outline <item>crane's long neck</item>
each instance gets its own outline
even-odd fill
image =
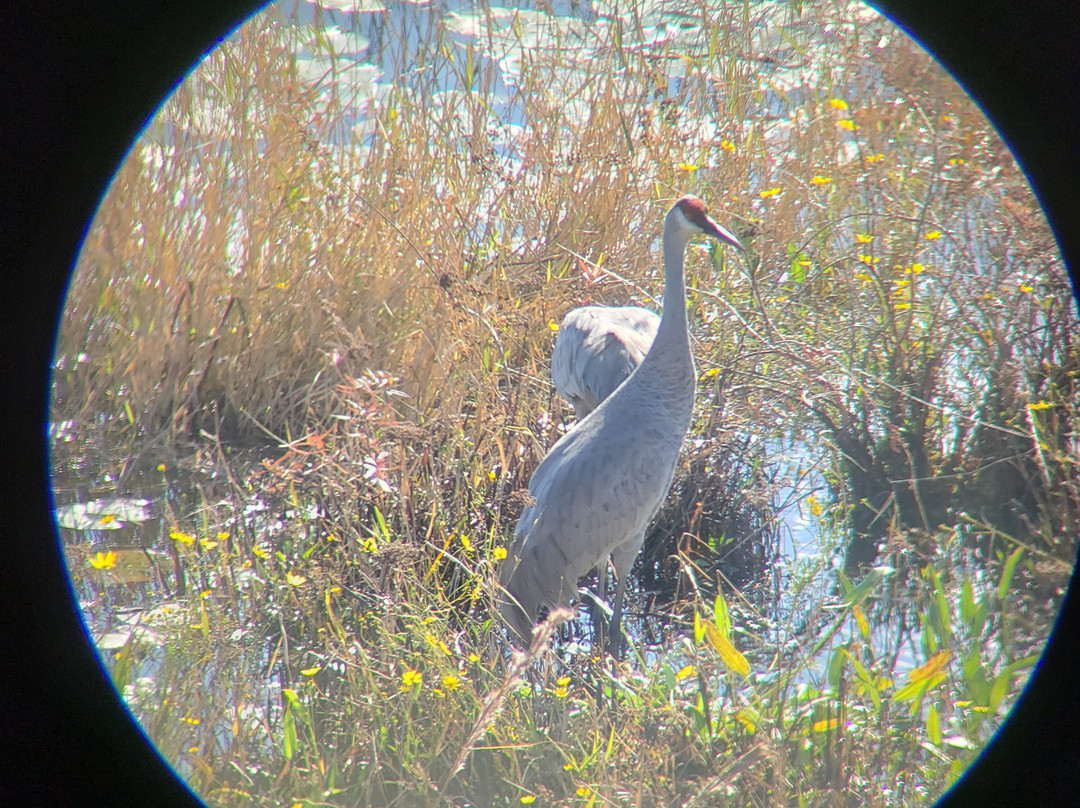
[[[653,347],[661,352],[676,351],[680,353],[688,351],[689,341],[686,307],[684,275],[684,255],[688,240],[687,235],[669,222],[665,222],[662,247],[665,272],[664,303],[660,326]]]
[[[634,390],[642,391],[639,396],[645,400],[642,410],[655,416],[655,425],[667,430],[681,443],[691,419],[695,387],[694,364],[690,348],[684,282],[684,253],[690,234],[669,220],[665,222],[663,245],[665,273],[664,306],[659,328],[650,350],[631,378]]]

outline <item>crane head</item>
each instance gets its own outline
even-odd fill
[[[672,207],[667,215],[669,221],[674,217],[680,218],[678,224],[688,229],[705,234],[745,252],[745,248],[735,236],[709,216],[703,201],[696,196],[686,195],[679,199]]]

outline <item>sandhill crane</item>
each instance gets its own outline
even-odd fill
[[[632,306],[615,307],[597,306],[583,306],[566,313],[560,325],[552,358],[552,378],[558,392],[574,406],[576,417],[580,421],[614,391],[644,359],[654,339],[660,323],[660,317],[650,310]]]
[[[580,422],[621,384],[642,361],[652,345],[661,319],[651,310],[633,306],[612,307],[606,306],[584,306],[570,310],[560,324],[552,358],[552,378],[558,392],[574,406],[576,419]],[[607,558],[601,560],[598,572],[598,588],[601,601],[607,596]]]
[[[620,621],[627,578],[648,526],[671,486],[680,448],[690,424],[695,390],[695,370],[690,348],[683,272],[685,248],[692,237],[703,233],[742,250],[739,240],[709,217],[701,199],[685,195],[673,205],[664,219],[663,254],[665,273],[665,303],[657,334],[645,358],[628,379],[552,447],[533,474],[528,488],[533,502],[525,508],[517,524],[512,548],[500,571],[501,593],[499,609],[520,643],[528,644],[539,607],[568,604],[575,595],[579,578],[595,567],[611,561],[618,579],[610,627],[610,652],[617,657],[621,646]]]

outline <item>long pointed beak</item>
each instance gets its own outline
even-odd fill
[[[706,217],[707,222],[711,227],[713,231],[709,234],[717,239],[730,245],[745,253],[746,249],[738,239],[733,234],[710,217]]]

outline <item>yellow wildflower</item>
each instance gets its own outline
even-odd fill
[[[170,538],[184,544],[193,544],[195,540],[194,537],[181,531],[175,529],[170,532]]]
[[[426,635],[426,639],[433,648],[439,648],[446,656],[452,656],[451,652],[445,643],[445,642],[430,633]]]
[[[117,553],[112,550],[107,552],[98,552],[95,556],[90,559],[90,565],[95,569],[101,570],[115,568],[117,560]]]

